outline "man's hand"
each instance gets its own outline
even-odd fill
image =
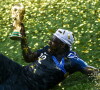
[[[100,69],[97,69],[92,72],[94,73],[91,73],[91,76],[95,78],[96,80],[100,80]]]
[[[86,67],[84,70],[84,73],[90,77],[92,78],[99,79],[100,79],[100,69],[95,68],[91,66],[88,66],[90,67]]]

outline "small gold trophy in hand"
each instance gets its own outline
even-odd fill
[[[20,32],[21,28],[21,24],[23,21],[24,16],[25,12],[25,9],[22,3],[21,3],[14,5],[11,10],[12,12],[13,28],[14,29],[11,35],[10,36],[11,39],[14,40],[20,40],[21,38],[22,37]]]

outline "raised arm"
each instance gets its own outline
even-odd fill
[[[25,13],[25,9],[23,4],[20,3],[15,5],[12,7],[12,17],[13,21],[14,35],[13,34],[10,38],[14,40],[16,40],[16,39],[15,35],[21,37],[21,43],[22,53],[25,61],[28,62],[32,62],[37,59],[37,55],[38,56],[36,52],[31,52],[31,50],[29,49],[26,37],[24,25],[22,22],[23,22],[24,15]],[[21,31],[21,35],[19,34]],[[17,31],[17,35],[16,33]]]
[[[21,24],[21,36],[22,34],[21,45],[22,53],[25,61],[28,62],[32,62],[36,60],[37,60],[38,56],[37,52],[31,52],[30,48],[28,46],[27,40],[25,32],[24,24]]]

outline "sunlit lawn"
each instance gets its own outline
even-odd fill
[[[73,50],[77,52],[82,59],[86,61],[89,65],[92,65],[96,67],[100,67],[100,50],[99,52],[100,46],[99,47],[100,37],[100,16],[99,18],[100,12],[100,0],[54,0],[51,2],[48,0],[49,3],[46,2],[46,0],[19,0],[20,2],[24,3],[26,12],[25,14],[25,18],[24,22],[27,33],[29,45],[33,51],[38,49],[46,45],[48,41],[48,40],[56,29],[61,28],[68,29],[74,32],[75,40],[75,42]],[[11,34],[12,30],[11,10],[11,5],[19,1],[17,0],[16,1],[14,0],[1,0],[0,3],[0,49],[0,53],[2,53],[20,64],[25,65],[27,65],[22,58],[21,50],[19,41],[13,41],[9,39],[9,35]],[[67,78],[62,82],[58,85],[53,88],[52,90],[100,90],[100,81],[93,81],[89,79],[84,75],[80,73],[75,73]]]

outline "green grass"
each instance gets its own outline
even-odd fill
[[[22,2],[25,6],[25,10],[26,10],[25,14],[24,23],[27,33],[28,41],[32,51],[34,51],[38,49],[44,47],[42,46],[46,45],[49,38],[56,30],[56,29],[61,28],[68,29],[74,32],[75,40],[75,42],[73,50],[77,52],[81,58],[87,62],[90,65],[94,66],[98,68],[100,67],[100,20],[99,13],[100,15],[100,0],[52,0],[54,1],[38,0],[1,0],[0,3],[0,53],[2,53],[20,64],[25,65],[27,65],[27,63],[25,63],[22,57],[20,45],[20,42],[18,41],[14,41],[9,39],[9,36],[12,32],[12,28],[11,9],[12,5],[16,3]],[[90,80],[84,75],[80,73],[75,73],[62,82],[54,88],[52,89],[55,90],[99,90],[100,88],[100,81],[94,81]],[[96,88],[99,87],[99,89]]]
[[[76,73],[72,75],[67,78],[66,77],[66,81],[65,79],[60,85],[58,85],[53,89],[51,90],[98,90],[98,88],[96,84],[96,81],[92,80],[90,80],[87,76],[83,75],[82,74],[77,72],[78,73]]]

